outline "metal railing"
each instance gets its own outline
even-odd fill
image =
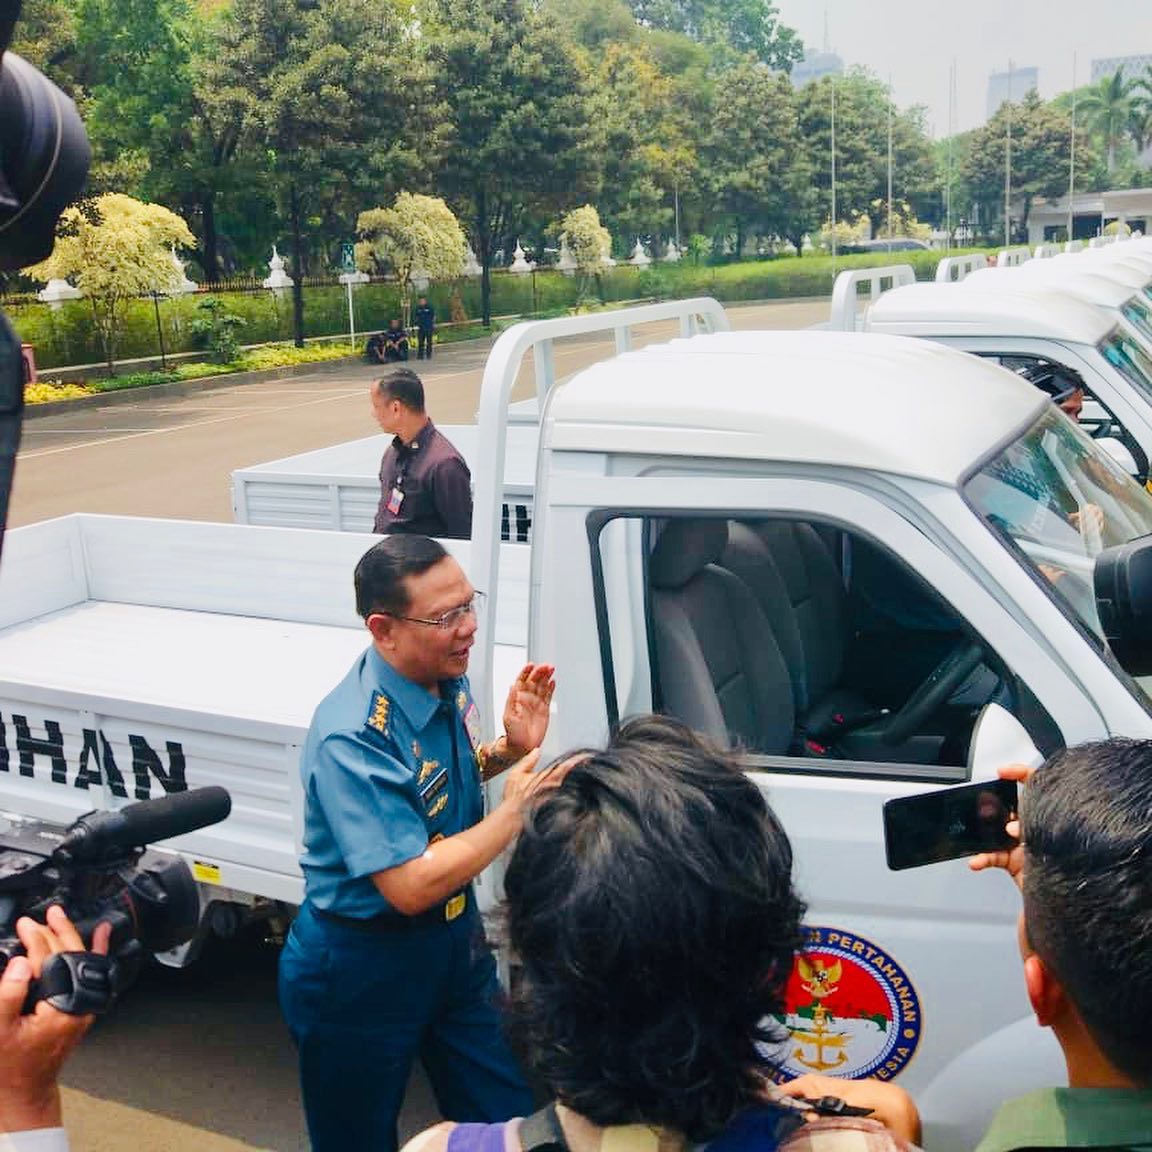
[[[491,698],[494,655],[493,623],[496,617],[502,510],[502,486],[511,394],[527,352],[532,351],[541,425],[547,399],[556,384],[554,345],[557,339],[612,332],[617,356],[631,349],[634,328],[659,322],[678,321],[680,336],[728,330],[730,325],[723,307],[715,299],[703,297],[604,312],[518,323],[502,333],[493,346],[483,372],[479,405],[477,459],[484,464],[475,490],[470,575],[475,586],[487,592],[489,608],[481,618],[477,638],[479,657],[472,665],[473,696],[483,709],[486,733],[492,734],[493,718],[488,714]],[[540,491],[539,470],[546,466],[547,454],[542,447],[538,454],[536,492]],[[535,509],[534,521],[541,510]]]
[[[911,265],[904,264],[872,268],[847,270],[839,274],[834,282],[829,325],[832,330],[857,331],[859,303],[863,296],[860,290],[861,285],[866,286],[868,303],[874,302],[883,292],[892,288],[916,283],[915,272]]]

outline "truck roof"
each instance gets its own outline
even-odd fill
[[[929,342],[874,335],[818,331],[742,332],[703,334],[644,348],[589,367],[556,390],[547,413],[545,443],[553,449],[704,458],[733,458],[829,465],[914,476],[952,485],[984,455],[1042,413],[1049,401],[1031,385],[992,363]]]
[[[1019,295],[960,283],[926,283],[903,286],[884,293],[869,307],[865,322],[866,331],[924,337],[969,336],[1051,339],[1069,343],[1096,345],[1115,327],[1116,320],[1097,306],[1041,286],[1029,287],[1022,281]]]
[[[1038,291],[1052,291],[1105,308],[1118,309],[1134,296],[1137,290],[1107,275],[1106,265],[1093,265],[1073,267],[1034,260],[1015,268],[989,268],[975,271],[960,282],[969,289],[1026,294]]]

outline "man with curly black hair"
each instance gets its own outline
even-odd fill
[[[592,1152],[677,1152],[696,1142],[711,1141],[714,1152],[769,1152],[798,1124],[795,1109],[768,1097],[766,1051],[784,1036],[771,1022],[782,1013],[785,986],[802,941],[803,903],[792,886],[792,848],[779,822],[733,753],[714,747],[675,720],[649,715],[624,723],[605,749],[580,751],[565,758],[566,775],[560,787],[529,809],[505,878],[509,940],[522,965],[511,1005],[511,1033],[526,1062],[557,1103],[527,1119],[500,1125],[443,1124],[414,1138],[406,1152],[501,1152],[548,1148]]]

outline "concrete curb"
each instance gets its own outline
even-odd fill
[[[77,398],[26,405],[24,411],[25,420],[86,408],[115,405],[130,402],[134,399],[147,399],[190,395],[205,391],[278,379],[307,375],[334,373],[347,370],[351,365],[368,363],[359,357],[347,357],[342,359],[284,366],[276,368],[232,373],[99,393]]]

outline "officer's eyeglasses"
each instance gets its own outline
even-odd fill
[[[443,630],[448,630],[456,628],[469,616],[477,616],[483,607],[486,594],[479,592],[475,592],[472,598],[466,603],[448,611],[435,618],[425,618],[415,617],[388,612],[378,613],[400,620],[437,628]]]

